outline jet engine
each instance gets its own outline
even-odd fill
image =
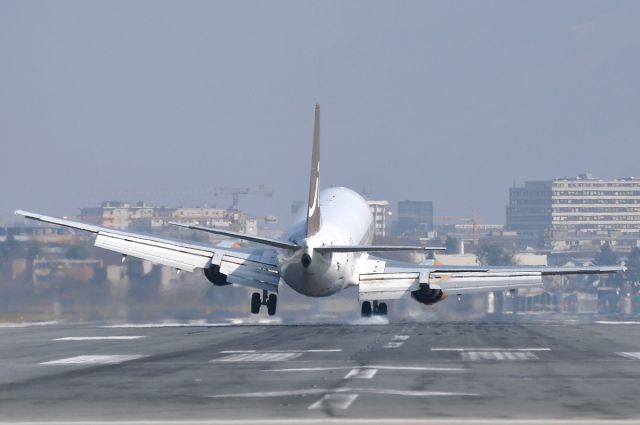
[[[431,289],[427,287],[424,287],[420,289],[411,292],[411,296],[417,301],[423,304],[427,305],[431,305],[444,300],[449,296],[440,289]]]
[[[227,282],[227,276],[219,272],[220,268],[218,265],[212,265],[208,268],[204,269],[204,275],[213,285],[218,286],[223,286],[231,284],[230,282]]]

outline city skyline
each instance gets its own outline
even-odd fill
[[[476,214],[488,222],[502,222],[512,181],[541,180],[589,172],[603,179],[637,175],[640,97],[636,77],[640,72],[636,23],[640,15],[640,4],[633,2],[438,3],[353,2],[322,4],[292,2],[216,3],[139,2],[131,4],[66,2],[51,4],[6,1],[0,4],[0,52],[10,65],[1,68],[0,132],[4,162],[0,170],[0,217],[11,223],[14,208],[27,208],[55,215],[72,215],[78,208],[107,199],[142,200],[171,206],[212,204],[202,189],[211,186],[267,186],[275,191],[273,199],[243,199],[243,209],[255,214],[274,214],[286,219],[288,205],[305,197],[307,182],[290,176],[306,175],[315,101],[323,105],[322,187],[342,185],[356,189],[372,185],[374,197],[396,202],[404,200],[433,200],[439,214]]]

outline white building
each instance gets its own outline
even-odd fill
[[[374,226],[374,237],[387,237],[387,216],[391,215],[391,212],[387,209],[389,209],[389,202],[385,200],[369,200],[367,202],[371,211],[373,216]]]
[[[640,179],[634,177],[609,180],[596,179],[589,175],[581,175],[575,178],[562,178],[546,181],[526,181],[524,186],[511,188],[507,211],[506,230],[516,231],[521,235],[545,240],[557,249],[567,249],[587,244],[597,246],[606,241],[614,245],[619,242],[619,248],[629,249],[633,246],[637,246],[640,239]]]

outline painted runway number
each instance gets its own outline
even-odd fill
[[[350,379],[354,378],[359,379],[372,379],[377,373],[379,369],[371,368],[358,368],[350,370],[345,376],[344,379]]]

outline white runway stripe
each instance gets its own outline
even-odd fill
[[[384,348],[397,348],[401,347],[404,343],[402,342],[389,342],[384,345]]]
[[[312,404],[307,408],[310,410],[318,410],[331,409],[344,410],[348,409],[353,402],[358,398],[358,394],[343,394],[328,394],[324,395],[321,399]]]
[[[344,378],[345,379],[350,379],[354,378],[359,379],[372,379],[377,373],[379,369],[369,368],[355,368],[350,370]]]
[[[539,359],[536,355],[530,352],[490,351],[466,351],[460,353],[463,361],[497,360],[499,361],[504,360],[511,361],[534,360]]]
[[[42,322],[28,322],[6,323],[0,323],[0,328],[25,328],[30,327],[45,326],[54,325],[60,323],[57,321],[44,321]]]
[[[236,326],[230,323],[214,323],[196,322],[194,323],[153,323],[131,324],[105,325],[100,328],[110,329],[129,328],[160,328],[201,327],[223,327]]]
[[[617,354],[620,356],[630,359],[635,360],[640,360],[640,352],[619,352],[615,354]]]
[[[491,348],[469,348],[451,347],[446,348],[431,348],[431,351],[452,351],[456,352],[473,351],[498,351],[502,352],[513,351],[525,351],[529,352],[542,351],[551,351],[551,348],[538,348],[534,347],[530,348],[495,348],[497,347]]]
[[[209,395],[204,396],[208,398],[261,398],[280,397],[304,395],[323,394],[350,393],[361,393],[381,395],[392,395],[414,397],[437,397],[460,396],[467,396],[474,397],[480,395],[476,393],[437,391],[423,391],[401,390],[370,388],[355,388],[345,387],[343,388],[326,389],[317,388],[293,390],[258,392],[236,393]]]
[[[275,352],[273,353],[245,353],[233,354],[217,359],[210,360],[212,362],[267,362],[286,361],[300,357],[303,353],[296,352],[292,353]]]
[[[303,349],[299,350],[291,349],[289,350],[259,350],[261,351],[253,350],[228,350],[220,351],[221,354],[249,353],[254,353],[258,352],[263,353],[312,353],[335,352],[341,352],[343,349]]]
[[[327,367],[288,368],[276,369],[265,369],[264,372],[305,372],[328,371],[337,370],[360,369],[370,369],[374,368],[380,370],[411,371],[445,372],[461,372],[468,371],[468,369],[462,368],[440,367],[403,366],[368,365],[370,366],[355,367],[349,366]]]
[[[88,336],[86,337],[64,337],[52,339],[52,341],[89,341],[110,340],[133,340],[145,338],[147,336]]]
[[[39,365],[64,365],[87,364],[117,364],[145,357],[144,355],[82,355],[78,356],[43,362]]]
[[[408,335],[395,335],[392,339],[396,341],[405,341],[409,339],[411,337]]]

